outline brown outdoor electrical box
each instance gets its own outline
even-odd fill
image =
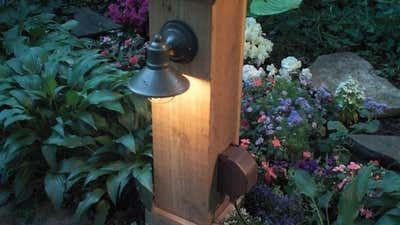
[[[257,180],[257,164],[254,159],[249,152],[240,148],[235,146],[231,146],[224,152],[219,156],[218,169],[218,190],[223,193],[229,196],[231,200],[237,199],[239,197],[245,194],[250,190],[252,186],[256,184]]]

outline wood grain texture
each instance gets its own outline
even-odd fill
[[[191,63],[176,66],[189,77],[191,85],[190,89],[182,95],[177,96],[170,102],[166,104],[152,104],[154,164],[154,179],[155,191],[154,205],[162,215],[156,213],[155,217],[166,217],[171,214],[197,225],[210,225],[216,216],[216,212],[222,211],[226,204],[222,204],[225,198],[216,190],[216,164],[218,155],[232,143],[237,143],[240,124],[241,75],[243,55],[244,26],[246,6],[246,0],[150,0],[150,23],[151,33],[155,34],[168,19],[179,19],[189,24],[194,30],[199,40],[199,53]],[[180,224],[181,223],[164,222],[172,220],[160,218],[154,221],[162,221],[162,225]]]

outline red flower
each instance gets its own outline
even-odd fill
[[[266,184],[270,184],[271,183],[278,178],[274,170],[274,168],[269,166],[269,162],[267,162],[263,161],[261,164],[262,170],[263,168],[265,172],[264,176],[264,180]]]
[[[248,121],[246,120],[242,120],[241,123],[242,128],[247,129],[251,126],[250,125]]]
[[[280,148],[281,147],[281,143],[280,140],[275,137],[274,138],[272,141],[272,144],[274,148]]]
[[[135,55],[136,56],[131,56],[129,59],[129,63],[133,65],[137,64],[139,60],[139,58]]]

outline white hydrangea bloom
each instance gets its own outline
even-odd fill
[[[302,69],[300,74],[299,75],[299,79],[301,84],[305,86],[309,84],[310,84],[310,83],[312,79],[312,74],[309,68],[305,68],[307,69]]]
[[[278,73],[278,69],[276,68],[274,64],[269,64],[271,65],[267,65],[266,69],[268,73],[268,77],[272,77],[276,75]]]
[[[353,104],[357,102],[362,101],[365,99],[365,94],[363,90],[360,87],[357,81],[350,77],[349,79],[339,84],[335,92],[335,96],[343,96],[345,101],[349,104]]]
[[[285,72],[290,73],[294,72],[302,67],[302,65],[301,61],[296,58],[292,56],[291,56],[284,58],[281,62],[281,70],[285,70]]]
[[[254,61],[258,66],[264,63],[266,58],[268,58],[271,51],[273,47],[273,43],[269,40],[263,37],[262,28],[260,24],[252,17],[248,17],[246,20],[245,41],[244,58]]]
[[[257,78],[267,75],[266,74],[262,67],[261,69],[260,67],[258,70],[255,66],[246,64],[246,65],[243,66],[243,74],[242,78],[244,82],[250,82]]]

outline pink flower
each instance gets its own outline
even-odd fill
[[[312,153],[309,151],[304,151],[303,154],[303,158],[306,159],[310,159],[312,157]]]
[[[253,81],[255,82],[253,82],[255,87],[260,87],[262,84],[262,79],[259,77],[258,77]]]
[[[371,210],[362,208],[360,210],[360,215],[367,219],[369,219],[373,218],[373,212]]]
[[[131,44],[132,40],[131,38],[127,39],[123,42],[124,47],[127,47]]]
[[[275,137],[274,137],[272,141],[272,144],[274,148],[280,148],[281,147],[281,143],[280,140]]]
[[[343,188],[350,180],[348,177],[346,177],[336,186],[340,189],[338,190],[342,190]]]
[[[372,165],[379,166],[380,165],[378,160],[370,160],[370,162]]]
[[[261,166],[264,170],[265,171],[264,180],[266,184],[268,184],[272,183],[272,181],[277,179],[277,176],[274,170],[274,168],[269,166],[269,162],[262,161]]]
[[[248,139],[241,139],[240,142],[240,147],[246,150],[247,150],[250,144],[250,140]]]
[[[249,122],[246,120],[242,120],[241,123],[242,128],[248,129],[250,126]]]
[[[102,50],[100,54],[104,57],[105,57],[109,54],[108,50],[103,50],[103,52]]]
[[[332,169],[333,172],[339,172],[343,173],[345,171],[346,167],[346,166],[342,164],[338,166],[337,166]]]
[[[262,116],[261,114],[257,120],[258,123],[262,123],[266,121],[267,120],[267,116],[264,114],[262,114]]]
[[[352,171],[356,171],[360,169],[362,167],[360,165],[354,162],[350,162],[348,166],[347,167],[348,169]]]
[[[139,60],[139,59],[136,55],[134,56],[129,57],[129,63],[133,65],[137,64]]]

